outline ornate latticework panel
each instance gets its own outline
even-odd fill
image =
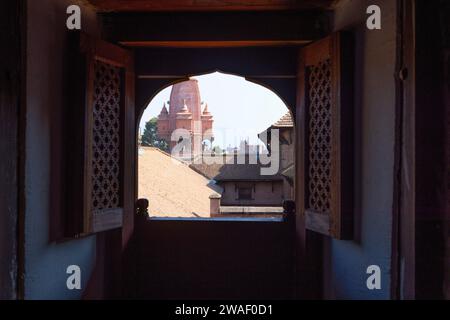
[[[299,57],[298,87],[297,124],[300,130],[300,143],[305,147],[299,149],[299,187],[298,208],[302,212],[306,229],[339,239],[352,239],[354,228],[353,222],[354,202],[353,198],[354,162],[353,136],[354,118],[353,108],[354,92],[353,86],[354,64],[354,44],[353,35],[348,32],[336,32],[301,49]]]
[[[331,63],[330,59],[326,59],[310,67],[308,83],[309,85],[309,121],[308,125],[309,147],[309,153],[308,192],[309,196],[308,201],[309,209],[322,213],[329,213],[331,200],[331,154],[332,140],[331,87]]]
[[[111,65],[97,60],[96,59],[94,69],[93,111],[92,152],[92,209],[95,211],[116,208],[119,206],[120,198],[120,109],[120,99],[121,89],[120,68]]]

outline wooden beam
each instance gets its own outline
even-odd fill
[[[248,40],[246,41],[126,41],[120,42],[121,45],[129,47],[151,47],[174,48],[224,48],[247,47],[282,46],[302,46],[311,42],[307,40],[260,40]]]
[[[298,77],[295,75],[291,75],[287,74],[285,75],[278,74],[274,75],[247,75],[246,78],[265,79],[295,79]],[[137,79],[177,79],[186,78],[186,76],[184,75],[139,75],[138,74]]]
[[[173,0],[169,1],[165,0],[89,0],[90,3],[96,7],[99,12],[128,12],[135,11],[151,12],[160,11],[243,11],[247,10],[256,11],[281,10],[294,10],[317,9],[331,9],[336,1],[334,0],[200,0]]]
[[[136,48],[135,51],[137,76],[136,103],[138,107],[136,118],[140,118],[141,113],[153,96],[163,88],[179,81],[185,80],[190,76],[205,74],[217,71],[228,74],[245,77],[246,80],[262,85],[273,91],[289,106],[295,106],[295,96],[297,55],[298,49],[294,47],[265,47],[261,48],[215,48],[207,49],[191,48],[187,49],[175,48]]]
[[[303,45],[311,41],[322,38],[328,34],[330,29],[330,18],[327,13],[316,11],[311,12],[215,12],[211,13],[199,12],[143,13],[106,13],[101,15],[104,27],[104,37],[110,41],[130,46],[155,47],[227,47]]]

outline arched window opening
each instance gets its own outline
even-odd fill
[[[149,199],[149,217],[192,218],[222,217],[227,218],[273,218],[280,217],[283,211],[282,204],[284,200],[292,200],[294,196],[294,122],[287,107],[275,93],[264,87],[247,81],[241,77],[217,72],[193,77],[186,81],[177,83],[159,92],[149,103],[140,120],[138,163],[138,197]]]

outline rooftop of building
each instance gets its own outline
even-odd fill
[[[273,124],[270,126],[273,128],[292,127],[293,127],[294,124],[290,111],[289,111],[284,115],[277,121]]]
[[[261,173],[261,169],[266,166],[259,163],[254,164],[250,162],[250,156],[247,154],[243,159],[245,163],[241,164],[238,161],[238,156],[234,155],[221,155],[213,157],[212,156],[206,157],[204,155],[202,161],[195,161],[189,166],[194,170],[209,179],[217,181],[276,181],[283,180],[283,176],[278,172],[274,175],[264,175]],[[256,154],[252,156],[256,158]]]
[[[211,193],[220,191],[218,187],[211,184],[209,179],[189,168],[188,165],[173,158],[168,154],[156,148],[150,147],[141,147],[139,153],[139,185],[138,192],[140,198],[145,198],[149,199],[149,212],[150,216],[166,217],[210,217],[210,202],[209,197]]]

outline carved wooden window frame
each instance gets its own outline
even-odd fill
[[[130,192],[134,176],[134,156],[132,143],[126,142],[135,138],[134,129],[134,67],[132,53],[124,49],[101,40],[93,38],[83,33],[75,33],[71,39],[71,48],[70,71],[72,72],[69,99],[70,108],[67,119],[68,127],[67,142],[68,146],[67,173],[69,186],[68,190],[67,215],[65,232],[66,236],[80,236],[122,227],[125,214],[129,215],[134,204],[134,195]],[[96,67],[101,66],[111,70],[111,74],[117,71],[117,76],[120,83],[120,91],[118,99],[119,132],[107,137],[115,137],[119,139],[119,154],[117,158],[119,202],[113,207],[95,209],[93,202],[93,184],[95,180],[94,166],[95,162],[94,149],[94,132],[95,128],[94,115],[96,103],[94,90],[100,85],[96,82]]]
[[[352,35],[348,32],[337,32],[300,50],[298,76],[298,97],[297,116],[300,140],[298,144],[298,178],[298,207],[304,219],[306,228],[339,239],[351,239],[353,235],[353,93],[353,64],[354,60]],[[311,102],[311,90],[323,90],[323,88],[311,87],[311,83],[317,86],[317,82],[310,82],[313,73],[320,67],[329,68],[329,74],[327,78],[329,82],[329,94],[322,94],[329,99],[329,113],[323,116],[325,120],[317,126],[322,129],[329,129],[329,135],[323,135],[331,140],[323,145],[323,136],[320,144],[315,143],[318,134],[312,123],[318,117],[316,112],[312,113],[313,108],[317,109],[317,105]],[[311,181],[318,178],[314,166],[318,164],[311,146],[320,146],[326,150],[322,153],[329,154],[329,169],[324,166],[317,166],[329,173],[325,174],[319,170],[319,176],[325,176],[329,192],[320,190],[322,198],[326,198],[329,204],[314,207],[311,203]],[[320,86],[324,84],[319,80]]]

